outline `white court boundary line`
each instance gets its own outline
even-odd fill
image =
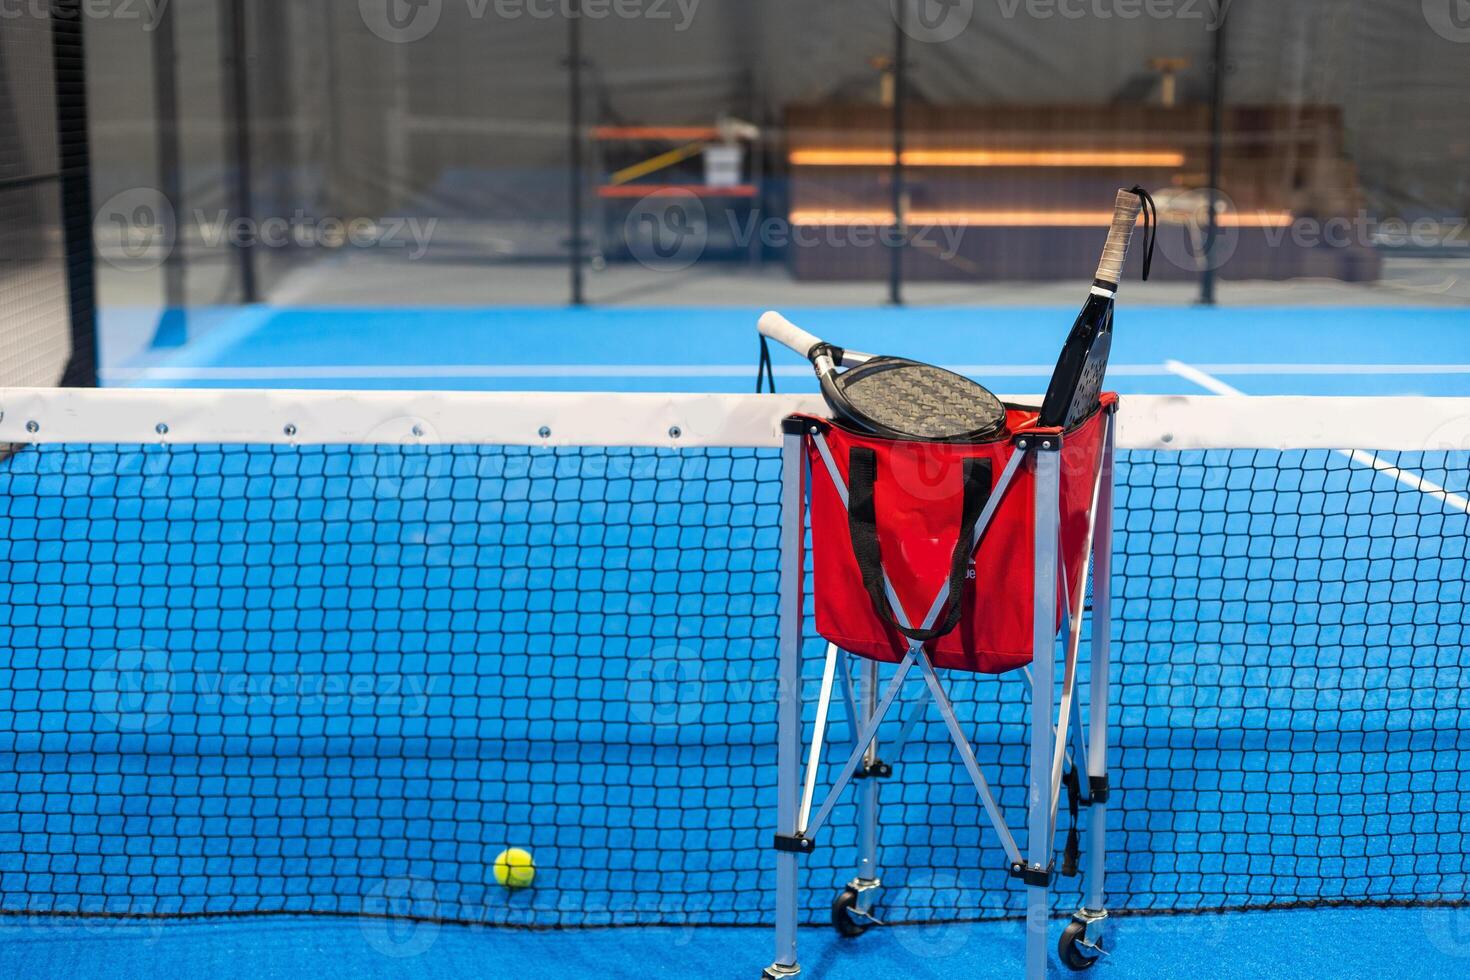
[[[235,381],[335,380],[453,378],[537,378],[730,378],[755,379],[755,365],[601,364],[571,364],[395,365],[361,365],[198,367],[169,366],[105,368],[101,373],[109,381]],[[1054,365],[954,365],[947,369],[964,374],[997,377],[1051,377]],[[1162,376],[1169,373],[1165,364],[1151,365],[1120,365],[1111,372],[1121,376]],[[782,365],[773,369],[779,377],[812,377],[810,365]]]
[[[1199,365],[1199,369],[1217,375],[1265,376],[1272,375],[1447,375],[1470,374],[1470,364],[1412,364],[1402,363],[1380,364],[1285,363],[1227,363]],[[1171,373],[1175,373],[1171,366],[1181,362],[1169,361],[1164,366]]]
[[[112,383],[207,381],[372,380],[537,378],[748,378],[755,374],[752,365],[604,364],[496,364],[352,365],[314,365],[217,367],[209,366],[179,366],[103,367],[101,376]],[[1197,370],[1216,376],[1312,376],[1335,375],[1374,376],[1422,376],[1470,374],[1470,364],[1229,364],[1201,364]],[[949,365],[947,369],[971,376],[1050,378],[1054,365],[999,364]],[[1173,361],[1157,364],[1112,365],[1108,372],[1115,377],[1157,377],[1177,374]],[[812,372],[808,365],[785,365],[774,368],[779,377],[806,377]]]
[[[1396,480],[1402,484],[1441,501],[1470,516],[1470,497],[1450,492],[1447,488],[1425,478],[1393,466],[1383,461],[1374,453],[1362,450],[1349,450],[1338,448],[1333,451],[1360,465],[1370,467]],[[1251,397],[1202,369],[1180,362],[1171,360],[1166,363],[1172,373],[1194,383],[1216,395],[1234,398],[1247,398]]]

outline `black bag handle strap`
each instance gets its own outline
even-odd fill
[[[874,495],[877,472],[877,454],[872,448],[856,446],[849,453],[849,527],[854,556],[861,571],[865,588],[876,610],[889,625],[911,640],[925,642],[945,636],[955,628],[962,614],[961,592],[969,557],[973,550],[975,528],[992,492],[992,467],[989,459],[969,458],[963,462],[964,493],[959,533],[951,562],[947,596],[937,624],[928,629],[905,627],[898,622],[890,606],[884,586]]]

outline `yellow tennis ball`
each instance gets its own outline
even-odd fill
[[[535,866],[532,856],[528,851],[518,848],[508,848],[497,856],[494,863],[494,875],[497,882],[508,889],[517,889],[529,887],[533,882],[535,875]]]

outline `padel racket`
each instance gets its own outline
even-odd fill
[[[1112,335],[1114,303],[1132,235],[1142,209],[1148,242],[1142,278],[1148,279],[1153,252],[1156,215],[1152,199],[1140,186],[1128,190],[1118,190],[1113,221],[1093,286],[1068,338],[1048,388],[1039,420],[1041,426],[1068,428],[1085,419],[1097,409],[1109,359]]]
[[[982,442],[1000,439],[1007,433],[1006,408],[994,394],[974,381],[941,368],[902,358],[856,352],[825,342],[791,323],[776,312],[766,312],[757,325],[761,335],[786,346],[812,362],[824,397],[836,419],[856,429],[888,438],[935,441]]]

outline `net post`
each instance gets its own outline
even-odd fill
[[[806,467],[804,456],[804,426],[799,419],[787,419],[783,425],[778,666],[777,836],[792,839],[798,837],[801,728],[801,663],[805,525]],[[798,852],[782,848],[777,852],[775,958],[765,975],[774,979],[799,974],[796,950],[798,915]]]
[[[1099,914],[1105,910],[1106,823],[1109,788],[1108,751],[1108,730],[1111,623],[1111,577],[1116,431],[1116,411],[1109,411],[1105,419],[1102,471],[1095,516],[1093,613],[1090,638],[1089,743],[1087,756],[1088,780],[1087,794],[1091,801],[1088,818],[1088,857],[1085,911]]]
[[[1045,980],[1048,962],[1049,882],[1051,863],[1051,783],[1053,756],[1053,712],[1058,561],[1061,437],[1037,438],[1030,450],[1035,478],[1032,695],[1031,748],[1028,787],[1028,826],[1026,880],[1027,894],[1026,938],[1026,975],[1029,980]]]

